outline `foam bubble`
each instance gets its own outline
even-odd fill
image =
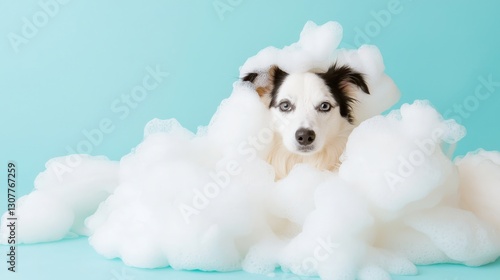
[[[343,157],[343,161],[339,171],[341,177],[354,185],[380,212],[386,212],[387,218],[393,218],[418,209],[432,207],[439,203],[447,193],[456,191],[458,184],[458,176],[456,168],[450,159],[442,152],[441,145],[443,141],[458,141],[464,134],[464,128],[452,121],[444,121],[437,111],[425,102],[418,101],[411,105],[405,103],[400,110],[391,112],[388,116],[376,116],[364,122],[354,130],[349,139]]]
[[[46,165],[47,169],[36,178],[34,191],[18,201],[19,224],[18,241],[24,243],[51,241],[77,234],[86,235],[97,252],[108,258],[121,258],[127,265],[148,268],[171,266],[176,269],[194,269],[210,271],[242,270],[269,275],[277,268],[300,275],[319,276],[324,279],[390,279],[390,274],[412,275],[417,273],[415,265],[448,262],[477,266],[494,261],[500,254],[500,223],[498,216],[500,153],[480,151],[452,162],[446,149],[456,144],[465,134],[465,129],[452,120],[445,120],[427,101],[416,101],[384,116],[379,115],[398,100],[399,92],[392,79],[385,74],[382,56],[375,46],[364,46],[356,50],[337,49],[343,31],[338,23],[330,22],[320,26],[308,21],[296,43],[282,49],[267,47],[241,66],[240,76],[256,71],[264,74],[273,63],[290,72],[325,70],[334,63],[348,64],[365,75],[371,94],[357,93],[358,126],[349,137],[339,172],[322,171],[305,164],[296,165],[287,177],[275,182],[274,169],[264,160],[272,140],[268,109],[262,104],[253,86],[245,82],[235,82],[230,98],[224,100],[208,126],[199,128],[196,133],[188,131],[175,120],[153,120],[145,126],[144,140],[130,153],[117,162],[101,157],[74,155],[52,159]],[[1,241],[7,243],[7,213],[2,216]]]
[[[84,224],[84,220],[95,212],[100,203],[108,197],[118,185],[118,164],[103,157],[93,157],[86,155],[72,155],[64,157],[53,158],[46,163],[46,170],[38,175],[35,181],[35,191],[19,199],[16,213],[19,217],[17,239],[18,243],[32,243],[57,240],[67,236],[72,236],[81,234],[86,235],[90,233]],[[3,226],[0,230],[1,241],[6,243],[9,232]],[[7,211],[2,218],[2,225],[7,224]]]
[[[500,213],[500,206],[498,202],[500,195],[500,187],[498,183],[500,180],[500,152],[496,151],[492,151],[478,150],[479,151],[469,153],[464,157],[456,160],[460,175],[460,204],[463,208],[473,212],[482,220],[486,221],[494,226],[500,233],[500,218],[497,213]]]
[[[408,217],[406,223],[413,228],[429,237],[435,245],[451,259],[457,262],[472,266],[479,265],[495,261],[499,255],[500,247],[500,239],[497,232],[495,232],[491,226],[479,220],[473,213],[460,209],[448,207],[437,207],[437,208],[419,213]]]

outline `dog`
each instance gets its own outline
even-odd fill
[[[354,105],[357,101],[355,97],[355,90],[360,89],[366,94],[370,94],[364,75],[347,65],[338,66],[336,62],[325,72],[311,71],[300,73],[287,73],[274,64],[267,72],[259,73],[248,73],[241,80],[252,83],[262,102],[271,112],[271,125],[274,135],[267,161],[274,167],[277,179],[284,178],[297,163],[307,163],[321,170],[337,170],[340,165],[340,158],[345,148],[348,137],[355,127],[356,110]]]

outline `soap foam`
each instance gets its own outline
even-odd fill
[[[108,258],[121,258],[127,265],[146,268],[167,267],[213,271],[229,271],[241,269],[253,273],[270,274],[277,268],[300,275],[319,276],[324,279],[390,279],[390,274],[412,275],[418,273],[415,265],[448,262],[476,266],[494,261],[500,254],[500,228],[498,199],[500,195],[500,153],[479,151],[452,162],[446,147],[455,145],[465,134],[465,129],[452,120],[445,120],[426,100],[407,104],[385,116],[379,115],[399,100],[399,91],[385,70],[381,54],[375,46],[363,46],[356,50],[337,49],[342,36],[342,28],[338,23],[330,22],[320,26],[307,22],[298,42],[282,49],[267,48],[247,60],[240,70],[240,77],[254,71],[264,75],[272,64],[290,73],[313,70],[324,71],[334,63],[347,64],[365,75],[371,94],[357,93],[356,110],[360,112],[355,120],[359,125],[350,136],[338,172],[321,171],[304,164],[295,165],[288,176],[276,182],[273,168],[264,160],[272,139],[268,112],[250,83],[238,81],[234,85],[232,95],[223,102],[207,127],[202,127],[195,133],[186,130],[175,120],[153,120],[146,125],[144,141],[117,163],[102,157],[77,155],[82,160],[61,178],[59,172],[66,162],[74,162],[75,155],[51,159],[35,182],[35,191],[19,200],[17,213],[19,217],[18,242],[25,243],[52,241],[73,235],[88,235],[90,243],[97,252]],[[2,216],[1,241],[7,243],[7,213]]]

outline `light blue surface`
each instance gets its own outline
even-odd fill
[[[400,104],[418,99],[428,99],[442,112],[451,117],[459,117],[468,130],[468,136],[459,143],[457,155],[479,148],[500,151],[500,84],[485,87],[482,79],[500,81],[500,16],[500,1],[427,1],[395,0],[381,1],[365,0],[343,1],[255,1],[233,0],[207,1],[69,1],[44,9],[40,4],[50,0],[32,1],[0,0],[0,84],[0,178],[4,178],[6,161],[17,161],[19,173],[19,195],[30,192],[36,175],[43,170],[46,160],[84,147],[94,155],[102,154],[117,160],[141,141],[144,123],[153,118],[176,118],[190,130],[206,124],[222,99],[228,96],[238,75],[238,68],[249,57],[268,45],[280,47],[296,41],[305,21],[312,20],[319,24],[332,20],[340,21],[344,28],[344,47],[357,47],[361,43],[377,44],[384,56],[387,72],[399,86],[403,95]],[[50,279],[112,279],[110,269],[121,269],[122,263],[103,260],[81,239],[75,241],[20,247],[22,279],[43,279],[35,275],[59,275]],[[500,264],[474,269],[457,266],[443,265],[421,268],[422,276],[407,279],[471,279],[468,275],[477,275],[477,279],[492,279],[494,270],[500,280]],[[175,272],[168,270],[144,271],[134,270],[138,279],[166,278],[171,279],[207,279],[260,278],[242,273],[228,275]],[[126,105],[126,96],[148,76],[148,66],[169,73],[168,77],[157,76],[158,84],[136,105]],[[89,146],[85,146],[85,131],[91,134],[104,122],[112,123],[103,137]],[[5,209],[6,186],[1,184],[0,209]],[[30,31],[24,19],[39,26]],[[3,264],[0,268],[1,280],[6,278]],[[217,12],[216,7],[227,10]],[[16,35],[17,43],[11,42]]]
[[[242,272],[217,273],[213,272],[189,271],[177,271],[170,268],[156,269],[138,269],[125,266],[120,260],[108,260],[97,254],[88,243],[87,238],[82,238],[66,240],[60,242],[40,244],[19,247],[20,263],[19,272],[14,275],[0,269],[0,279],[19,280],[52,280],[57,279],[85,280],[89,279],[96,280],[149,280],[160,279],[165,280],[169,279],[178,280],[231,280],[235,279],[244,280],[293,280],[320,279],[316,278],[301,277],[288,273],[276,272],[274,276],[259,275]],[[495,263],[478,268],[473,268],[460,265],[444,264],[419,267],[419,274],[415,276],[394,276],[392,280],[500,280],[500,261]]]

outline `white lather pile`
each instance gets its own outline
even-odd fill
[[[390,274],[417,274],[416,264],[455,263],[476,266],[494,261],[500,254],[500,153],[480,150],[453,161],[447,156],[448,149],[465,135],[465,129],[452,120],[446,120],[425,101],[416,101],[384,116],[379,115],[399,99],[398,89],[384,71],[383,59],[375,46],[364,46],[356,50],[337,49],[342,35],[341,26],[333,21],[319,27],[308,21],[297,42],[283,49],[267,48],[248,60],[241,68],[241,74],[264,70],[275,63],[288,72],[327,69],[333,62],[346,63],[365,74],[371,93],[358,95],[361,117],[356,120],[360,124],[349,138],[340,169],[336,172],[320,171],[306,165],[297,165],[286,178],[275,182],[272,168],[262,158],[272,137],[268,124],[268,112],[249,83],[236,82],[231,96],[223,102],[209,125],[192,134],[174,120],[153,120],[146,127],[144,141],[117,163],[102,157],[75,155],[51,159],[36,180],[33,192],[18,201],[18,241],[26,243],[52,241],[76,234],[89,236],[90,244],[106,258],[120,258],[129,266],[150,268],[170,266],[176,269],[198,269],[212,271],[243,270],[254,273],[271,274],[277,267],[301,275],[317,275],[325,279],[390,279]],[[3,224],[0,233],[4,243],[8,235]]]

